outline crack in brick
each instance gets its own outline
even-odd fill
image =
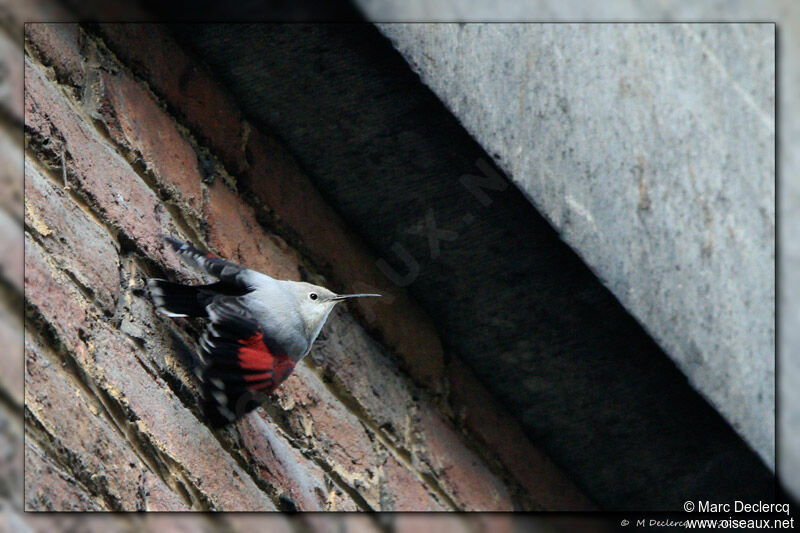
[[[25,431],[25,439],[31,439],[42,451],[47,452],[47,457],[59,471],[63,473],[66,478],[71,478],[88,494],[102,501],[102,506],[111,511],[123,511],[124,507],[122,502],[115,496],[109,493],[105,477],[99,478],[92,475],[78,459],[66,449],[54,446],[54,443],[58,441],[57,437],[49,432],[39,418],[26,406],[24,411]]]
[[[185,489],[177,490],[164,460],[160,459],[158,454],[150,453],[143,444],[143,435],[136,437],[130,429],[132,418],[125,414],[125,408],[119,404],[96,384],[102,382],[81,366],[56,332],[36,310],[26,303],[26,319],[32,323],[24,328],[29,335],[33,335],[41,345],[49,348],[51,354],[50,363],[66,365],[67,375],[87,399],[91,400],[94,407],[101,414],[122,439],[129,444],[129,448],[143,464],[159,477],[166,486],[173,488],[188,506],[192,507],[195,500]],[[123,510],[121,506],[111,506],[112,509]],[[51,434],[51,440],[58,440]],[[26,411],[30,409],[26,405]]]
[[[362,510],[372,512],[376,511],[365,499],[356,488],[347,483],[334,469],[328,462],[312,451],[304,448],[299,445],[296,440],[290,438],[289,441],[291,445],[300,451],[324,471],[334,483],[352,498]],[[284,413],[281,412],[278,407],[270,403],[266,403],[261,406],[274,423],[289,436],[294,435],[293,429],[285,419]]]
[[[382,427],[378,427],[367,415],[363,407],[349,393],[344,385],[334,376],[330,376],[330,379],[319,379],[324,385],[342,405],[352,413],[362,423],[367,426],[384,447],[391,452],[400,463],[417,476],[419,480],[423,482],[430,492],[434,494],[453,510],[458,511],[460,508],[431,474],[417,469],[412,464],[412,452],[394,444],[394,440],[385,433]],[[308,363],[309,368],[320,377],[324,372],[320,368]]]
[[[103,414],[107,422],[124,438],[125,434],[120,428],[120,424],[100,397],[91,379],[87,377],[72,357],[67,354],[67,350],[54,331],[45,324],[33,325],[43,319],[29,305],[26,310],[27,320],[33,324],[26,324],[26,330],[31,340],[45,349],[44,355],[50,365],[56,365],[65,369],[63,373],[83,395],[87,400],[91,401],[90,407]],[[63,455],[62,464],[79,464],[82,473],[84,466],[78,463],[76,457],[68,448],[53,448],[53,443],[61,440],[45,428],[45,424],[26,402],[26,436],[30,431],[35,435],[37,429],[48,437],[38,439],[44,449],[49,449],[54,452],[49,455],[56,459]],[[89,483],[95,493],[100,492],[100,496],[107,500],[108,507],[113,510],[123,510],[123,504],[117,497],[110,494],[107,486],[100,487],[94,483]],[[29,421],[35,422],[35,427],[28,426]],[[142,464],[149,464],[140,457]],[[67,470],[76,473],[74,468]]]
[[[157,445],[151,442],[151,436],[140,429],[137,415],[121,402],[108,390],[102,375],[94,375],[90,369],[84,367],[76,358],[68,344],[62,339],[60,335],[33,306],[26,301],[26,318],[36,325],[25,327],[28,332],[39,331],[46,346],[50,346],[54,353],[60,354],[63,362],[67,364],[80,389],[89,397],[94,399],[120,436],[129,443],[130,448],[151,471],[161,478],[162,482],[180,495],[189,506],[210,511],[216,507],[201,490],[188,481],[186,470],[171,458],[161,452]]]

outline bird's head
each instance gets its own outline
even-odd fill
[[[312,342],[315,340],[330,313],[337,303],[350,299],[368,297],[379,297],[381,294],[337,294],[323,287],[303,282],[293,282],[291,286],[291,291],[298,305],[298,309],[305,326],[307,334]]]

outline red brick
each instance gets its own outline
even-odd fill
[[[429,407],[421,405],[418,414],[419,442],[414,451],[415,459],[430,466],[435,478],[445,491],[462,510],[475,511],[513,511],[513,504],[506,488],[500,480],[492,473],[475,453],[466,447],[461,437],[433,411]]]
[[[291,446],[276,425],[260,410],[242,419],[237,425],[242,439],[242,451],[246,453],[249,464],[258,470],[260,477],[281,491],[282,496],[292,501],[299,511],[357,511],[358,507],[350,497],[338,490],[325,487],[333,484],[321,468],[316,465]]]
[[[110,225],[120,230],[151,256],[176,269],[180,268],[175,255],[166,253],[159,233],[177,233],[176,226],[156,196],[112,147],[100,139],[96,130],[71,108],[61,93],[47,80],[33,63],[26,59],[26,125],[33,140],[38,142],[49,139],[51,146],[41,146],[42,156],[51,159],[51,163],[60,165],[62,148],[65,155],[64,159],[69,177],[69,182]]]
[[[212,504],[215,509],[234,511],[263,511],[276,510],[272,503],[220,445],[219,441],[180,402],[161,379],[153,377],[146,369],[133,345],[117,331],[96,317],[67,282],[48,267],[38,245],[26,239],[26,297],[30,305],[52,326],[60,340],[70,348],[76,363],[93,383],[97,384],[122,411],[136,421],[123,423],[149,443],[160,461],[172,464],[170,471],[182,473],[182,479]]]
[[[425,485],[417,479],[415,475],[407,468],[398,462],[391,454],[382,467],[383,479],[381,488],[382,496],[382,511],[412,511],[416,512],[425,511],[447,511],[451,509],[443,505],[433,496]]]
[[[300,280],[297,256],[280,240],[266,233],[258,223],[250,207],[221,181],[217,181],[208,187],[207,201],[203,208],[203,216],[208,225],[207,239],[209,244],[223,257],[279,279]]]
[[[101,499],[95,498],[80,484],[52,462],[29,437],[25,443],[25,460],[26,466],[25,489],[25,511],[109,511]]]
[[[81,56],[79,43],[80,27],[77,23],[30,23],[25,25],[25,41],[30,45],[40,54],[41,58],[48,66],[52,66],[59,80],[74,87],[82,87],[84,83],[84,61]]]
[[[156,474],[149,470],[143,472],[142,481],[142,497],[147,512],[183,512],[191,510]]]
[[[319,454],[339,476],[359,493],[374,510],[391,511],[446,510],[435,499],[424,484],[405,466],[398,462],[382,444],[370,435],[358,418],[343,408],[341,404],[313,374],[301,364],[291,378],[276,393],[278,403],[286,409],[295,439],[304,440],[308,446]]]
[[[202,201],[201,183],[202,177],[199,169],[197,156],[193,148],[179,131],[173,119],[155,103],[144,87],[120,70],[113,74],[103,71],[96,73],[99,77],[99,95],[98,111],[111,137],[122,146],[139,154],[147,167],[155,176],[159,183],[191,209],[195,216],[199,213]]]
[[[332,470],[359,493],[372,508],[378,510],[380,504],[377,467],[381,462],[370,437],[359,419],[345,409],[317,378],[301,363],[275,395],[280,406],[286,410],[293,437],[299,440],[319,457],[326,461]]]
[[[525,492],[525,497],[529,500],[527,510],[535,509],[553,511],[582,511],[596,508],[546,456],[532,445],[515,420],[491,396],[470,371],[460,364],[454,363],[449,368],[451,399],[452,405],[466,426],[492,453],[496,454],[503,465]]]
[[[216,438],[189,412],[160,379],[154,379],[143,368],[129,344],[112,329],[107,327],[95,331],[93,341],[98,344],[88,355],[94,357],[96,363],[119,400],[139,417],[138,430],[142,432],[160,449],[163,454],[176,462],[184,472],[185,478],[219,510],[230,511],[271,511],[276,510],[272,502],[221,446]]]
[[[95,300],[106,313],[113,314],[119,292],[119,260],[115,245],[105,229],[89,218],[70,198],[68,192],[45,178],[31,162],[27,159],[25,188],[26,222],[29,229],[37,234],[37,240],[60,267],[67,271],[84,287],[91,292]],[[20,265],[22,262],[22,251],[20,250]]]
[[[149,24],[114,24],[108,23],[99,25],[107,43],[117,56],[148,82],[155,92],[169,104],[187,124],[204,141],[219,155],[230,172],[237,173],[244,169],[244,156],[240,145],[244,130],[241,114],[231,97],[224,91],[212,77],[211,73],[181,51],[164,26]]]
[[[415,401],[407,383],[395,364],[385,352],[383,347],[372,339],[355,319],[340,304],[331,314],[323,330],[325,341],[312,348],[311,356],[329,374],[335,377],[339,383],[357,402],[371,420],[382,429],[387,438],[399,447],[409,449],[411,444],[406,437],[412,433],[413,425],[408,413],[414,409]]]
[[[133,511],[150,509],[150,493],[160,496],[157,507],[163,510],[181,511],[188,510],[187,506],[154,475],[148,469],[129,448],[129,443],[121,438],[119,433],[102,418],[102,403],[90,398],[75,385],[74,378],[69,378],[62,372],[59,358],[28,335],[25,342],[26,356],[25,373],[26,393],[26,408],[53,440],[48,444],[59,450],[68,450],[72,473],[81,472],[96,485],[94,499],[103,499],[101,494],[107,494],[122,505],[122,510]]]
[[[58,328],[66,343],[73,346],[82,344],[77,332],[88,322],[86,314],[88,306],[82,305],[75,296],[76,290],[69,287],[69,283],[65,276],[59,276],[57,280],[54,274],[46,264],[44,255],[40,247],[26,235],[25,264],[25,274],[26,302],[46,318],[52,319],[53,324]]]

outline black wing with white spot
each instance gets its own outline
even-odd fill
[[[239,299],[231,297],[216,298],[206,309],[210,321],[200,341],[200,365],[196,373],[203,384],[204,410],[214,425],[224,425],[235,421],[256,407],[260,397],[271,392],[291,374],[295,364],[275,342],[267,336]]]
[[[189,244],[177,240],[167,236],[163,238],[179,255],[183,261],[190,265],[227,283],[241,283],[241,274],[247,270],[240,266],[222,259],[213,254],[204,252]]]

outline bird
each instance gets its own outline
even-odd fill
[[[213,426],[220,427],[233,423],[254,409],[290,375],[298,363],[309,353],[323,326],[336,304],[350,299],[382,296],[378,294],[337,294],[323,287],[304,282],[275,279],[265,274],[243,267],[201,250],[187,243],[165,236],[164,240],[179,256],[183,262],[217,279],[215,283],[203,285],[185,285],[156,278],[147,279],[149,296],[157,311],[167,316],[206,319],[206,326],[199,339],[195,372],[201,384],[202,409]]]

